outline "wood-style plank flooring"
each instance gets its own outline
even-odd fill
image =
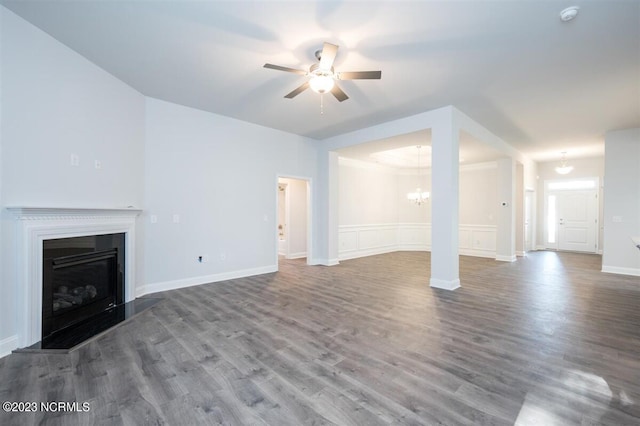
[[[461,288],[452,293],[428,287],[429,252],[400,252],[342,262],[338,267],[305,266],[304,261],[282,261],[280,272],[160,293],[165,300],[127,323],[68,355],[15,353],[0,360],[0,401],[54,401],[90,403],[89,412],[0,414],[1,425],[51,424],[58,425],[226,424],[231,425],[437,425],[640,425],[640,278],[600,273],[600,256],[568,253],[534,252],[512,264],[461,256]]]

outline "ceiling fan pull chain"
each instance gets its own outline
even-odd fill
[[[323,105],[324,94],[321,94],[320,97],[320,110],[322,116],[324,114]]]

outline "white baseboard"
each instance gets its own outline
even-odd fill
[[[394,251],[418,251],[429,252],[431,251],[431,247],[427,245],[423,244],[399,244]]]
[[[495,258],[496,261],[511,262],[515,262],[517,259],[516,255],[509,256],[507,255],[496,255]]]
[[[609,273],[625,275],[636,276],[640,276],[640,269],[636,268],[617,267],[613,266],[609,266],[603,265],[601,271],[605,273]]]
[[[472,249],[465,249],[459,248],[458,253],[459,251],[459,255],[478,257],[488,258],[492,258],[492,259],[496,257],[495,252],[491,251],[480,250]]]
[[[356,250],[343,252],[339,254],[339,260],[346,260],[364,257],[382,254],[398,251],[397,246],[393,245],[393,246],[378,247],[369,249]]]
[[[285,256],[287,260],[288,259],[295,259],[306,258],[307,256],[306,250],[305,252],[293,253],[292,253],[287,256]]]
[[[460,287],[460,281],[459,279],[451,280],[444,280],[432,278],[430,280],[430,287],[448,290],[454,290]]]
[[[536,248],[536,250],[546,250],[546,247],[543,245],[537,245]]]
[[[14,335],[1,340],[0,341],[0,358],[4,357],[10,354],[13,350],[18,348],[18,336]]]
[[[316,259],[311,259],[307,264],[311,265],[334,266],[339,264],[339,259],[334,259],[314,258]]]
[[[516,256],[518,257],[522,257],[526,256],[526,252],[524,251],[516,251]]]
[[[267,266],[209,275],[155,283],[147,284],[137,288],[136,293],[137,297],[153,293],[210,283],[263,274],[277,272],[278,268],[277,265],[271,265]]]

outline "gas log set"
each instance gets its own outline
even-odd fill
[[[82,305],[86,303],[90,303],[97,295],[96,287],[92,285],[78,286],[71,289],[63,285],[64,286],[59,286],[53,294],[53,311],[55,312],[61,309],[64,309]]]

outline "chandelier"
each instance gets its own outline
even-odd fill
[[[573,166],[568,166],[566,160],[566,151],[564,151],[560,154],[562,154],[561,162],[560,166],[555,167],[555,170],[558,174],[565,175],[569,173],[573,170]]]
[[[407,199],[411,202],[419,206],[428,201],[430,195],[429,192],[424,191],[418,186],[414,192],[409,192],[407,195]],[[418,180],[420,183],[420,154],[421,146],[419,145],[417,146],[418,152]]]

